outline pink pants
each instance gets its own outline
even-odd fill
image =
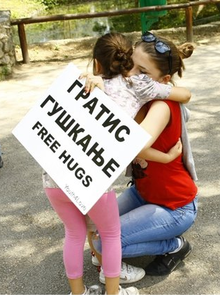
[[[83,276],[83,256],[85,240],[86,240],[87,230],[85,217],[64,193],[60,188],[46,188],[45,191],[48,198],[52,206],[64,224],[65,230],[65,239],[64,243],[63,256],[67,277],[70,279],[75,279]],[[96,226],[102,241],[102,265],[105,277],[116,277],[120,275],[121,265],[121,251],[120,222],[117,202],[114,190],[109,192],[104,194],[90,210],[88,214]]]

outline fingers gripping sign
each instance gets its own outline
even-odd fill
[[[85,84],[85,91],[86,93],[91,92],[93,91],[95,87],[97,87],[104,91],[104,83],[102,77],[93,75],[94,74],[84,73],[80,75],[79,79],[84,79],[84,78],[86,79]]]

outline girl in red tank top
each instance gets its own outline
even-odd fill
[[[142,171],[141,176],[135,178],[135,184],[137,189],[140,194],[147,202],[164,206],[174,210],[175,209],[183,206],[191,202],[194,198],[197,192],[197,187],[190,176],[188,171],[185,168],[182,161],[182,155],[181,155],[171,162],[166,164],[148,160]],[[166,153],[181,136],[181,117],[179,103],[168,101],[163,101],[169,106],[170,112],[170,121],[157,140],[153,143],[152,147],[162,152]],[[146,111],[148,112],[153,102],[149,102],[146,106]],[[134,176],[138,165],[140,170],[139,164],[133,166]]]

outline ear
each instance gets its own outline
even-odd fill
[[[166,75],[162,77],[162,83],[168,84],[166,83],[170,82],[171,78],[171,75]]]

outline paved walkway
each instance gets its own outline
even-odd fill
[[[41,180],[41,168],[18,142],[10,132],[35,102],[44,92],[66,65],[66,63],[34,63],[30,65],[24,65],[16,71],[14,78],[0,83],[0,140],[4,153],[4,168],[0,170],[0,200],[1,204],[0,229],[0,294],[69,294],[69,288],[65,275],[62,260],[63,227],[52,210],[43,192]],[[200,193],[198,218],[194,226],[185,235],[194,248],[192,254],[168,277],[145,277],[139,282],[135,284],[140,290],[140,294],[220,294],[220,232],[219,228],[220,200],[220,89],[219,85],[220,71],[220,44],[213,44],[204,46],[199,46],[191,58],[185,61],[186,71],[182,80],[177,83],[186,86],[192,91],[193,96],[188,106],[191,111],[191,120],[188,125],[193,150],[199,178],[198,184]],[[85,251],[85,283],[89,285],[98,282],[98,274],[91,264],[90,252],[86,244]],[[150,257],[144,257],[126,260],[135,265],[144,266],[150,261]],[[115,185],[119,193],[124,188],[126,181],[122,175]],[[74,63],[83,69],[87,64],[87,60],[77,59]]]

